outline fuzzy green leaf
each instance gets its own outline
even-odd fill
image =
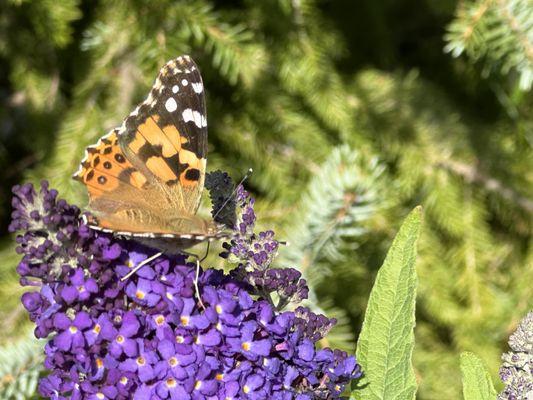
[[[417,281],[415,266],[416,254],[416,244],[420,230],[422,208],[418,207],[413,210],[403,224],[392,245],[382,266],[377,275],[369,300],[357,348],[357,357],[364,373],[363,381],[359,383],[360,389],[354,390],[353,397],[363,399],[414,399],[417,387],[411,359],[414,345],[415,308]]]
[[[462,376],[464,400],[481,400],[496,399],[497,394],[494,388],[493,383],[487,370],[482,360],[474,354],[469,352],[462,352],[460,361]]]

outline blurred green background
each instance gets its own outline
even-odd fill
[[[420,244],[415,362],[420,399],[460,398],[459,353],[470,349],[484,359],[496,381],[501,352],[520,318],[532,307],[533,258],[531,253],[533,105],[530,87],[533,79],[533,6],[530,0],[469,1],[389,0],[327,0],[155,1],[5,0],[0,3],[0,283],[0,378],[0,388],[30,399],[35,375],[27,375],[40,364],[39,345],[31,341],[31,326],[18,299],[24,290],[18,285],[13,237],[7,234],[10,215],[10,188],[15,183],[48,179],[63,197],[82,206],[86,201],[83,187],[70,179],[86,147],[119,123],[144,98],[163,63],[182,54],[190,54],[201,68],[207,93],[209,133],[209,171],[221,167],[238,180],[250,166],[256,171],[246,185],[258,199],[260,223],[291,244],[282,249],[278,263],[300,267],[311,286],[310,305],[340,320],[325,344],[353,351],[374,277],[403,218],[418,203],[425,208],[425,222]]]

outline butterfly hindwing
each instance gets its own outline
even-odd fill
[[[129,188],[131,190],[141,190],[146,186],[147,180],[128,160],[123,153],[118,143],[118,129],[114,129],[99,140],[97,144],[86,149],[86,154],[73,178],[82,182],[87,186],[91,201],[106,194],[117,190],[121,187]]]

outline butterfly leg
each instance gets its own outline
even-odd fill
[[[206,308],[201,299],[200,292],[198,284],[200,269],[200,262],[204,260],[205,258],[204,256],[201,260],[197,254],[181,251],[184,255],[194,258],[196,261],[196,272],[194,281],[195,293],[199,303],[201,307],[205,310]]]
[[[196,260],[196,274],[194,282],[195,289],[196,295],[201,306],[204,311],[206,308],[201,299],[198,283],[199,278],[200,266],[200,261],[197,257]]]
[[[200,260],[200,262],[203,262],[207,257],[209,253],[210,246],[210,242],[208,240],[207,244],[206,251],[204,255]]]
[[[207,242],[207,247],[206,252],[202,258],[200,260],[198,255],[194,254],[188,254],[191,256],[195,258],[197,266],[196,271],[195,281],[194,282],[196,295],[202,308],[205,310],[206,308],[201,299],[198,283],[200,268],[200,262],[204,261],[207,257],[209,250],[210,242]]]
[[[163,254],[163,252],[159,252],[144,260],[137,265],[127,274],[123,277],[122,276],[121,281],[124,281],[134,274],[141,268],[145,265],[157,258]]]

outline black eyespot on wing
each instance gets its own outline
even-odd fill
[[[187,180],[194,181],[198,181],[200,177],[200,172],[198,169],[192,168],[190,169],[188,169],[185,173],[185,177]]]

